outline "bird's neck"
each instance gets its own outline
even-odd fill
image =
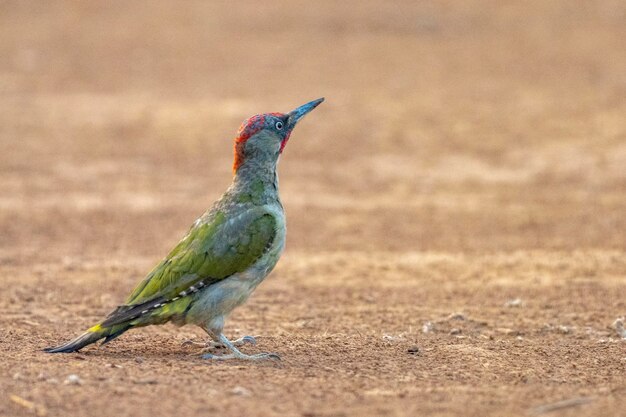
[[[253,161],[245,161],[237,170],[231,188],[231,190],[237,198],[248,201],[254,204],[267,204],[275,201],[279,203],[278,184],[278,177],[276,169],[276,163],[256,163]]]

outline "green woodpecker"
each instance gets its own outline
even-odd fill
[[[103,320],[72,341],[57,347],[45,349],[49,353],[74,352],[101,339],[105,344],[132,328],[169,322],[180,325],[195,324],[204,329],[210,337],[209,345],[226,347],[231,353],[222,355],[204,354],[204,358],[215,359],[239,358],[253,360],[279,357],[274,353],[262,353],[248,356],[236,348],[245,343],[256,343],[253,337],[247,336],[231,342],[223,333],[225,319],[232,310],[246,301],[252,292],[274,268],[284,248],[286,233],[286,221],[278,190],[277,162],[289,139],[292,131],[299,121],[322,102],[321,98],[302,105],[288,114],[272,113],[253,116],[242,123],[235,141],[234,179],[231,186],[213,206],[195,222],[186,235],[131,293],[124,304],[119,306]]]

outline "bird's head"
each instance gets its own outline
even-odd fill
[[[325,98],[321,98],[305,104],[288,113],[275,113],[259,114],[251,117],[244,121],[238,131],[235,141],[234,151],[235,155],[233,170],[236,175],[240,166],[249,161],[255,162],[259,164],[275,164],[285,147],[296,124],[308,113],[318,106]]]

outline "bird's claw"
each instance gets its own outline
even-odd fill
[[[242,345],[247,343],[253,345],[253,346],[257,344],[257,343],[256,339],[252,336],[245,336],[235,341],[235,343],[239,341],[241,341],[241,343]]]
[[[206,347],[206,343],[202,342],[197,342],[190,339],[188,340],[186,340],[181,343],[181,347],[198,346],[202,347]]]

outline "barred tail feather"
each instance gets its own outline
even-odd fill
[[[102,327],[99,325],[94,326],[78,337],[60,346],[47,348],[43,351],[50,353],[67,353],[76,352],[86,346],[96,342],[101,339],[105,338],[104,344],[125,332],[131,326],[124,326]]]

